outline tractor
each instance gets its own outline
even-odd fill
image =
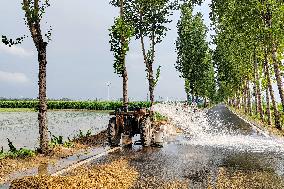
[[[118,108],[115,112],[111,112],[110,115],[112,116],[109,121],[108,128],[108,141],[110,145],[110,146],[114,147],[115,146],[119,146],[122,134],[128,136],[129,136],[130,139],[137,134],[140,134],[141,143],[143,147],[147,147],[151,145],[153,137],[153,133],[152,122],[150,117],[151,113],[151,111],[145,108],[136,108],[131,111],[130,112],[127,106],[125,106]]]

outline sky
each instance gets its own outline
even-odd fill
[[[121,98],[122,94],[122,79],[115,74],[113,68],[113,56],[110,51],[109,38],[109,29],[113,23],[114,19],[118,14],[118,9],[110,5],[108,0],[86,0],[82,1],[72,0],[62,0],[58,1],[51,1],[51,7],[48,8],[44,19],[42,23],[43,31],[47,31],[50,25],[52,28],[52,41],[49,43],[47,51],[48,62],[47,75],[47,92],[48,98],[56,99],[67,98],[75,100],[97,99],[106,100],[108,91],[106,83],[111,81],[110,92],[110,98],[114,100]],[[0,97],[13,98],[36,98],[38,94],[37,77],[38,72],[37,53],[31,38],[29,36],[22,44],[14,46],[10,48],[0,43]],[[168,99],[177,100],[186,98],[184,90],[184,81],[179,77],[179,73],[175,69],[176,56],[175,47],[175,41],[177,37],[176,25],[180,15],[176,11],[172,17],[173,21],[169,26],[171,29],[167,34],[163,42],[157,46],[155,68],[162,65],[161,76],[155,92],[156,99]],[[129,75],[129,96],[131,100],[147,100],[147,85],[146,74],[140,44],[138,41],[133,40],[130,45],[130,50],[127,57],[127,67]],[[5,35],[11,38],[15,38],[25,35],[29,35],[29,31],[23,20],[24,14],[21,8],[21,0],[2,0],[0,3],[0,9],[1,15],[0,20],[1,26],[0,31],[0,35]],[[202,6],[196,8],[195,12],[200,11],[204,16],[206,25],[210,26],[209,11],[209,6],[210,0],[206,0]]]

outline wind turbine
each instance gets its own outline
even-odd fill
[[[108,101],[110,101],[110,90],[111,82],[107,82],[106,84],[108,92],[108,96],[106,97],[108,97]]]

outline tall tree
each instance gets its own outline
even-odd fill
[[[120,75],[123,79],[123,100],[124,106],[128,107],[128,75],[126,65],[126,55],[129,50],[129,45],[131,38],[134,34],[134,30],[132,26],[132,22],[127,21],[124,14],[124,0],[120,0],[118,1],[111,1],[111,3],[115,6],[121,7],[120,8],[120,15],[115,21],[114,25],[111,27],[110,32],[110,38],[111,50],[113,53],[115,58],[114,65],[115,72]]]
[[[127,0],[125,3],[126,7],[125,14],[128,20],[132,21],[135,31],[136,39],[139,39],[141,43],[142,52],[146,69],[148,82],[149,84],[149,89],[151,105],[152,106],[154,102],[154,91],[158,81],[160,73],[161,66],[158,66],[156,76],[154,72],[154,67],[156,47],[159,43],[161,43],[168,30],[167,24],[171,22],[169,18],[175,8],[176,3],[174,3],[170,0]]]
[[[201,13],[197,13],[196,15],[193,15],[193,6],[188,3],[184,3],[181,7],[181,16],[180,20],[177,25],[178,31],[178,37],[176,43],[176,49],[178,56],[176,65],[176,69],[181,73],[181,77],[184,78],[192,95],[192,99],[199,96],[205,99],[208,97],[213,97],[210,95],[214,89],[214,70],[211,56],[206,39],[207,29],[203,21]]]
[[[43,34],[41,26],[41,23],[46,10],[46,8],[50,6],[49,0],[23,0],[22,4],[22,8],[25,14],[25,23],[28,27],[31,36],[38,53],[39,72],[38,75],[39,97],[39,108],[38,106],[39,111],[38,116],[40,140],[40,150],[39,148],[40,153],[47,154],[49,153],[49,141],[47,119],[47,108],[46,85],[46,78],[47,56],[47,47],[48,43],[51,39],[51,29],[46,33],[48,34]],[[2,42],[10,46],[20,43],[23,38],[18,38],[15,42],[12,40],[8,40],[7,36],[2,36]],[[44,39],[44,36],[47,37],[47,40]]]

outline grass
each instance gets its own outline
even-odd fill
[[[272,125],[268,125],[266,122],[262,122],[262,121],[259,115],[254,115],[256,114],[251,115],[247,115],[243,110],[235,109],[234,107],[230,106],[228,107],[235,112],[243,117],[256,125],[261,127],[268,131],[270,133],[274,135],[280,136],[283,137],[284,135],[284,133],[283,126],[282,126],[282,130],[277,129],[274,124],[273,113],[272,111]],[[267,120],[267,118],[264,114],[264,120]],[[282,115],[281,115],[282,121],[283,119]],[[282,123],[281,125],[283,125],[283,121]]]
[[[12,152],[13,151],[11,151],[0,153],[0,161],[1,159],[10,158],[23,158],[34,157],[36,154],[36,152],[32,150],[23,148],[20,149]]]
[[[71,140],[68,136],[68,140],[66,141],[64,141],[63,136],[58,136],[52,135],[50,132],[51,139],[49,145],[52,148],[59,146],[62,146],[68,148],[73,148],[75,146],[74,141],[82,140],[91,136],[92,136],[91,130],[89,130],[85,133],[81,130],[80,129],[78,134],[76,134]]]
[[[24,148],[17,149],[9,139],[7,139],[8,141],[9,151],[5,152],[4,151],[3,147],[0,148],[0,160],[9,158],[16,159],[14,158],[19,158],[23,159],[36,156],[37,154],[38,153],[34,150],[32,150]],[[75,135],[72,139],[68,138],[67,142],[63,140],[63,136],[58,136],[52,135],[50,132],[51,138],[49,145],[52,149],[53,148],[60,146],[67,148],[73,148],[75,145],[76,144],[72,141],[79,140],[80,140],[91,136],[92,134],[90,130],[88,130],[85,134],[83,131],[79,130],[79,133]]]
[[[159,114],[161,113],[155,112],[154,113],[154,118],[155,122],[159,122],[168,121],[168,118],[166,116]]]
[[[36,152],[32,150],[23,148],[17,149],[9,139],[8,140],[9,151],[8,152],[4,152],[3,147],[1,148],[0,155],[0,161],[1,159],[12,158],[25,158],[32,157],[36,155]]]

